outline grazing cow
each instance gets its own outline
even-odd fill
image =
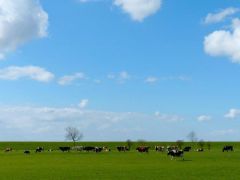
[[[71,148],[73,149],[71,150],[79,151],[83,151],[83,146],[75,146]]]
[[[180,157],[184,160],[183,154],[184,156],[184,151],[180,150],[172,150],[170,151],[169,151],[167,155],[170,156],[171,156],[171,160],[175,157]]]
[[[118,146],[117,149],[119,152],[123,151],[126,152],[124,151],[129,151],[129,148],[126,146]]]
[[[63,152],[67,151],[68,152],[69,152],[71,148],[69,147],[59,147],[59,149]]]
[[[143,153],[143,152],[147,152],[148,154],[149,150],[150,147],[144,146],[140,146],[136,148],[137,151]]]
[[[191,149],[191,147],[189,146],[185,147],[184,147],[183,151],[185,152],[189,152]]]
[[[110,152],[112,150],[108,148],[109,147],[104,146],[103,149],[104,152]]]
[[[195,151],[199,152],[203,152],[205,150],[202,148],[200,148]]]
[[[155,146],[155,150],[159,152],[164,152],[165,147],[163,146]]]
[[[45,151],[44,150],[44,148],[42,147],[37,147],[35,151],[36,153],[41,152]]]
[[[224,146],[222,151],[224,152],[225,151],[229,152],[227,151],[233,151],[233,146]]]
[[[101,147],[95,147],[95,152],[97,153],[102,152],[103,148]]]
[[[88,152],[91,151],[96,151],[95,148],[96,147],[89,146],[85,146],[87,147],[83,147],[83,150]]]
[[[30,154],[30,151],[29,150],[25,150],[24,153],[25,154]]]
[[[12,150],[12,148],[7,148],[6,147],[5,152],[11,152]]]

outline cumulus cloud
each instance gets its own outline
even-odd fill
[[[154,14],[160,9],[162,2],[162,0],[114,0],[114,5],[115,5],[121,8],[125,13],[129,14],[134,21],[138,21],[140,22],[144,20],[147,17]]]
[[[81,100],[78,106],[81,108],[84,108],[88,105],[89,101],[88,99],[85,99]]]
[[[225,118],[234,119],[238,117],[240,117],[240,109],[230,109],[228,113],[226,115],[225,113]]]
[[[159,79],[157,77],[149,76],[151,77],[147,77],[145,81],[147,83],[153,84],[154,83],[158,82]]]
[[[232,20],[231,30],[218,30],[213,32],[205,37],[204,44],[204,48],[206,53],[212,56],[222,56],[230,58],[233,63],[240,63],[240,19],[236,18]]]
[[[120,83],[125,83],[126,81],[131,79],[131,75],[126,71],[122,71],[122,72],[115,74],[110,74],[106,77],[111,80],[115,80]]]
[[[197,116],[197,120],[200,122],[210,121],[212,118],[211,116],[206,115],[202,115],[198,117]]]
[[[82,80],[86,79],[86,77],[84,73],[78,72],[80,73],[76,73],[72,75],[67,75],[60,78],[58,82],[59,85],[69,85],[73,83],[74,81],[78,80]]]
[[[236,13],[240,11],[238,10],[240,9],[231,7],[229,8],[224,9],[219,12],[215,13],[210,13],[206,16],[205,21],[204,19],[205,24],[209,24],[216,23],[223,21],[228,17],[235,14]]]
[[[176,117],[169,115],[158,117],[154,115],[135,112],[122,112],[100,111],[80,108],[77,106],[63,107],[51,107],[45,106],[41,107],[31,106],[0,106],[0,131],[4,134],[0,138],[7,140],[64,140],[65,128],[69,126],[69,125],[77,127],[83,132],[85,138],[89,140],[124,140],[128,138],[141,138],[137,136],[149,134],[147,132],[153,132],[152,127],[155,127],[160,126],[156,130],[162,129],[160,125],[168,124],[172,129],[172,124],[176,126],[177,115]],[[146,130],[145,134],[141,132],[145,130]],[[155,138],[154,134],[151,138]]]
[[[128,72],[124,71],[122,72],[120,72],[119,77],[121,80],[125,80],[130,79],[130,74],[129,76]]]
[[[0,69],[0,80],[17,80],[23,78],[31,79],[34,80],[42,82],[48,82],[54,79],[54,74],[48,71],[43,68],[35,66],[25,66],[21,67],[15,66],[11,66],[3,69]]]
[[[156,113],[155,111],[155,117],[159,120],[169,122],[176,122],[183,121],[184,119],[184,118],[178,115],[168,114],[163,114],[157,111]]]
[[[151,84],[156,83],[160,81],[188,81],[192,78],[185,76],[174,76],[158,77],[150,76],[146,78],[145,81],[147,83]]]
[[[181,81],[189,81],[191,78],[187,76],[179,75],[181,76],[171,76],[163,77],[159,78],[159,80],[164,81],[172,81],[176,80]]]
[[[47,36],[48,20],[48,15],[43,9],[37,0],[0,0],[0,54],[0,58],[4,58],[5,54],[12,51],[16,50],[16,48],[25,43],[33,39],[38,38],[42,38]]]

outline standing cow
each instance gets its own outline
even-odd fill
[[[36,153],[40,152],[39,153],[44,151],[44,148],[42,147],[37,147],[35,151]]]
[[[184,151],[180,150],[172,150],[170,151],[169,151],[167,155],[170,156],[171,156],[171,160],[173,160],[174,157],[181,157],[184,161],[184,157],[183,154],[184,156]]]
[[[119,152],[124,151],[122,152],[129,151],[129,148],[126,146],[118,146],[117,149]]]
[[[29,150],[25,150],[24,153],[25,154],[30,154],[30,151]]]
[[[164,146],[155,146],[155,150],[158,152],[164,152],[165,148]]]
[[[59,149],[63,152],[67,151],[68,152],[69,152],[71,148],[69,147],[59,147]]]
[[[137,151],[141,153],[145,152],[148,153],[149,152],[149,148],[151,147],[144,146],[140,146],[136,148]]]
[[[84,147],[83,146],[83,150],[88,152],[91,151],[95,151],[96,147],[88,146]]]
[[[225,151],[229,152],[227,151],[233,151],[233,146],[224,146],[222,151],[224,152]]]
[[[189,146],[185,147],[184,147],[183,151],[185,152],[189,152],[191,149],[191,147]]]

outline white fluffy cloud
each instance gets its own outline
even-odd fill
[[[158,120],[169,122],[174,122],[183,121],[184,119],[184,118],[178,115],[168,114],[163,114],[157,111],[156,113],[155,111],[155,115]]]
[[[89,101],[88,99],[85,99],[81,100],[78,106],[81,108],[84,108],[88,105]]]
[[[240,109],[230,109],[228,113],[226,115],[225,113],[225,118],[234,119],[238,117],[240,117]]]
[[[5,54],[9,52],[13,51],[19,46],[35,38],[41,38],[47,36],[48,20],[48,15],[43,9],[37,0],[0,0],[0,58],[4,58]]]
[[[0,69],[0,80],[17,80],[22,78],[26,78],[42,82],[47,82],[51,81],[54,77],[54,73],[53,75],[51,72],[49,72],[43,68],[35,66],[27,66],[21,67],[15,66],[11,66],[3,69]]]
[[[67,75],[60,78],[58,82],[59,85],[69,85],[73,83],[73,82],[77,80],[81,80],[86,79],[86,77],[84,73],[78,72],[80,73],[76,73],[72,75]]]
[[[133,20],[138,21],[142,21],[147,17],[154,14],[160,9],[162,2],[162,0],[114,0],[114,5],[121,7],[124,12],[130,15]]]
[[[231,30],[221,30],[215,31],[212,33],[206,36],[204,42],[204,48],[206,53],[212,56],[222,56],[230,58],[232,62],[236,63],[240,63],[240,19],[236,18],[232,20],[232,23]]]
[[[129,76],[128,72],[124,71],[122,72],[120,72],[119,77],[120,79],[125,80],[130,79],[130,74]]]
[[[207,24],[217,23],[222,21],[226,19],[224,18],[226,18],[240,11],[238,10],[240,9],[231,7],[229,8],[224,9],[219,12],[215,13],[209,13],[206,17],[204,21]]]
[[[129,138],[140,138],[153,131],[152,127],[160,126],[155,130],[157,131],[166,129],[166,127],[161,128],[160,124],[168,124],[172,129],[172,124],[176,126],[176,122],[168,122],[170,115],[165,117],[161,117],[160,122],[158,117],[142,113],[130,112],[119,112],[101,111],[82,109],[77,106],[65,107],[54,107],[16,106],[0,106],[0,131],[4,134],[0,138],[7,140],[64,140],[65,128],[69,126],[74,126],[79,128],[83,133],[85,138],[89,140],[125,140]],[[156,134],[153,132],[152,138],[154,138]],[[141,132],[145,130],[147,131],[145,133]],[[170,130],[168,135],[171,135]]]
[[[107,78],[113,80],[115,80],[119,83],[125,83],[126,81],[131,79],[131,75],[126,71],[122,71],[122,72],[114,74],[113,73],[108,75]]]
[[[150,76],[146,78],[145,82],[148,83],[152,84],[158,82],[159,79],[156,77]]]
[[[211,116],[206,115],[202,115],[200,116],[196,119],[200,122],[210,121],[212,118]]]

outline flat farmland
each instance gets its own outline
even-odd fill
[[[135,142],[130,152],[116,152],[116,146],[126,144],[123,142],[88,142],[78,143],[78,145],[107,146],[111,148],[111,152],[103,152],[99,153],[89,152],[78,152],[74,151],[62,153],[58,149],[59,146],[71,146],[71,143],[57,142],[2,142],[0,145],[1,150],[0,155],[0,179],[56,179],[62,180],[77,179],[240,179],[240,143],[230,143],[226,142],[218,143],[211,143],[211,150],[202,152],[191,151],[184,154],[186,160],[176,159],[172,160],[168,157],[166,152],[155,152],[153,147],[157,144],[161,145],[174,144],[174,143],[166,143],[149,142],[144,145],[150,145],[151,149],[149,153],[139,153],[134,149],[139,144]],[[38,146],[42,146],[46,149],[53,149],[53,152],[46,151],[41,153],[35,153],[34,149]],[[223,145],[234,145],[234,152],[222,152]],[[3,151],[7,147],[11,147],[15,150],[7,153]],[[28,156],[22,152],[28,148],[31,152]],[[195,144],[185,143],[184,147],[189,145],[195,147]]]

